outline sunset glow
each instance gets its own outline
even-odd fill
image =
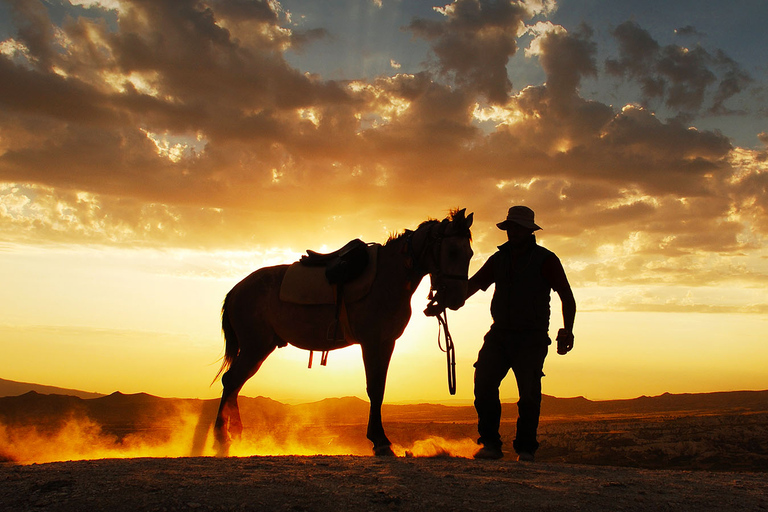
[[[574,350],[564,358],[551,351],[545,366],[545,394],[606,399],[658,394],[768,388],[768,210],[768,143],[765,8],[733,9],[722,3],[683,1],[651,13],[642,1],[599,2],[587,7],[573,0],[521,2],[344,0],[89,2],[0,2],[0,341],[0,378],[109,394],[116,391],[172,397],[215,398],[222,390],[215,378],[223,351],[220,318],[222,300],[233,285],[259,267],[294,262],[308,249],[328,252],[355,238],[376,243],[458,206],[474,213],[472,273],[506,240],[496,226],[512,203],[531,206],[542,229],[537,240],[561,258],[578,303]],[[437,347],[438,323],[424,315],[429,278],[413,295],[413,319],[394,350],[385,402],[443,402],[472,400],[473,363],[489,325],[491,290],[473,296],[462,309],[448,315],[456,347],[458,391],[454,398],[447,392],[445,355]],[[327,366],[307,367],[309,353],[288,346],[274,352],[240,394],[297,403],[337,396],[367,397],[360,348],[355,346],[330,353]],[[560,304],[553,294],[551,333],[561,326]],[[60,435],[87,436],[92,428],[78,423]],[[516,400],[514,379],[506,379],[501,397]],[[137,441],[136,453],[152,455],[152,449]],[[250,446],[248,452],[279,453]]]

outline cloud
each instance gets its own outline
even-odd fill
[[[449,77],[460,87],[473,90],[483,95],[492,103],[504,103],[512,87],[506,71],[508,61],[517,51],[517,39],[524,29],[524,20],[532,14],[523,5],[511,2],[467,0],[455,0],[441,8],[436,8],[446,19],[438,21],[419,18],[412,21],[409,27],[416,35],[433,42],[432,50],[438,59],[440,73]]]
[[[218,25],[212,9],[198,9],[195,2],[147,2],[123,4],[116,31],[84,17],[64,22],[58,42],[52,38],[33,40],[26,29],[19,32],[20,39],[29,49],[29,60],[19,63],[0,58],[1,90],[7,110],[4,124],[7,128],[0,172],[6,180],[52,184],[103,193],[121,193],[145,199],[174,201],[172,187],[188,192],[217,189],[219,173],[226,172],[228,150],[248,140],[265,168],[275,168],[283,157],[273,144],[290,142],[293,133],[306,133],[307,122],[302,120],[297,109],[349,103],[353,100],[343,85],[315,80],[285,64],[281,51],[291,38],[275,24],[279,19],[266,2],[258,11],[241,2],[225,3],[229,21],[251,20],[261,37],[249,47],[230,37],[229,31]],[[201,134],[209,145],[194,158],[174,165],[158,153],[147,133],[171,133],[196,138]],[[18,16],[30,19],[29,9],[17,11]],[[27,24],[43,24],[38,14]]]
[[[715,55],[715,61],[724,71],[722,79],[718,85],[718,89],[715,93],[710,111],[715,114],[728,114],[733,112],[724,105],[727,100],[735,96],[743,91],[747,85],[753,82],[753,78],[746,72],[742,69],[740,65],[719,49]]]
[[[618,43],[619,59],[606,59],[605,68],[609,74],[638,81],[647,102],[656,99],[663,100],[666,106],[688,117],[704,108],[715,114],[726,112],[725,102],[742,91],[752,80],[751,76],[721,50],[717,50],[714,55],[699,45],[693,48],[674,45],[661,46],[647,31],[634,22],[628,21],[621,24],[612,32]]]
[[[206,4],[190,1],[120,2],[114,12],[93,8],[55,23],[42,3],[14,3],[15,33],[4,43],[0,61],[0,231],[7,240],[222,248],[335,245],[357,236],[374,241],[459,205],[476,212],[476,252],[487,255],[501,240],[494,225],[513,202],[533,206],[545,229],[542,235],[565,260],[575,260],[573,281],[586,284],[623,279],[679,281],[730,279],[735,274],[707,269],[708,257],[749,261],[745,275],[757,281],[768,227],[766,152],[738,148],[720,132],[694,128],[680,118],[660,119],[648,104],[612,105],[582,95],[585,79],[601,80],[594,34],[586,24],[573,30],[548,22],[524,23],[554,11],[552,1],[526,4],[458,0],[439,8],[435,18],[415,18],[407,29],[431,43],[437,65],[407,73],[393,65],[392,75],[342,81],[325,79],[289,65],[285,52],[333,35],[324,27],[301,33],[291,29],[291,15],[276,2],[215,1]],[[739,64],[721,52],[661,45],[636,23],[617,26],[618,57],[605,62],[608,74],[640,82],[645,100],[657,99],[685,113],[704,108],[728,114],[728,102],[751,80]],[[544,70],[546,82],[520,86],[514,93],[506,70],[522,39],[528,40],[527,57]]]
[[[55,56],[53,49],[56,37],[55,27],[51,23],[47,10],[42,2],[32,1],[28,2],[13,2],[11,12],[17,28],[17,39],[23,46],[28,55],[43,69],[50,69]]]
[[[547,89],[555,101],[561,102],[577,93],[582,77],[591,75],[595,76],[597,71],[594,59],[596,52],[596,45],[590,40],[592,33],[591,29],[583,24],[578,31],[570,34],[562,31],[549,31],[540,43],[540,58],[542,66],[547,75]]]
[[[690,25],[685,25],[687,26],[680,27],[674,30],[675,35],[682,36],[700,36],[702,35],[694,26]]]

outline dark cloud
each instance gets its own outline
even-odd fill
[[[673,109],[685,111],[696,111],[704,102],[704,96],[707,88],[716,81],[716,75],[707,67],[711,57],[705,50],[699,47],[690,50],[685,48],[673,46],[668,46],[662,49],[661,54],[656,63],[656,70],[667,79],[666,104]]]
[[[0,56],[0,105],[9,112],[17,112],[33,116],[47,117],[81,123],[110,124],[118,121],[116,112],[110,108],[109,101],[102,93],[91,86],[75,78],[67,79],[55,73],[35,71],[14,63],[10,59]]]
[[[440,147],[455,148],[463,143],[472,141],[480,132],[471,125],[471,108],[476,98],[462,90],[454,90],[434,82],[428,74],[423,73],[415,76],[398,76],[391,80],[381,80],[377,82],[381,90],[387,92],[384,96],[389,102],[401,99],[409,103],[409,108],[390,123],[378,130],[368,130],[363,137],[375,140],[388,140],[394,144],[385,150],[401,151],[407,147],[414,153],[423,153],[424,148],[431,148],[437,151],[427,151],[434,158]]]
[[[606,71],[619,76],[626,75],[636,79],[642,79],[653,71],[661,48],[648,32],[635,23],[631,22],[626,22],[618,26],[612,33],[617,41],[620,56],[619,60],[610,59],[606,60]]]
[[[742,69],[740,65],[719,49],[715,55],[715,60],[717,64],[723,71],[723,75],[713,99],[713,103],[710,111],[715,114],[728,114],[733,112],[724,106],[725,101],[742,92],[749,83],[753,82],[753,78],[746,72]]]
[[[710,194],[709,177],[727,175],[730,170],[723,160],[733,148],[728,139],[720,134],[692,129],[675,120],[665,122],[657,118],[650,110],[637,107],[628,107],[617,113],[603,104],[586,100],[577,93],[582,76],[596,73],[594,58],[596,49],[590,39],[591,31],[585,27],[573,34],[553,31],[542,37],[539,58],[547,74],[546,86],[525,88],[512,102],[516,110],[524,114],[522,120],[502,129],[493,137],[491,153],[508,155],[509,160],[532,175],[566,174],[624,183],[634,183],[650,193]],[[499,175],[509,172],[503,164],[499,169]],[[652,47],[648,40],[641,42],[640,47]]]
[[[564,98],[571,98],[577,94],[582,77],[587,76],[595,76],[597,72],[595,61],[595,56],[597,49],[596,44],[591,41],[592,30],[583,24],[578,31],[571,33],[551,32],[545,36],[541,44],[541,59],[542,66],[547,75],[547,87],[551,96],[560,102]]]
[[[17,39],[24,44],[28,51],[30,56],[40,68],[49,70],[56,56],[53,47],[55,40],[54,30],[45,5],[37,0],[10,0],[13,16],[17,29]]]
[[[438,21],[423,19],[414,19],[409,27],[415,34],[433,42],[432,49],[438,60],[440,73],[451,77],[460,87],[481,93],[492,103],[500,104],[505,102],[512,87],[506,68],[509,59],[517,50],[517,39],[523,27],[523,21],[531,15],[522,5],[506,1],[490,0],[456,0],[444,7],[445,20]]]
[[[219,25],[215,14],[211,8],[201,9],[197,0],[180,1],[174,2],[149,2],[137,3],[120,17],[118,33],[108,36],[116,64],[123,73],[158,74],[155,83],[161,94],[167,95],[175,101],[203,103],[209,108],[234,107],[241,110],[248,109],[253,110],[275,106],[279,108],[294,108],[322,101],[326,94],[339,99],[343,96],[336,91],[315,86],[308,77],[287,65],[280,53],[289,38],[273,24],[277,19],[249,18],[252,30],[260,37],[250,45],[244,45],[231,37],[230,31]]]
[[[662,99],[667,107],[689,116],[704,108],[714,113],[725,112],[724,102],[743,91],[745,86],[752,80],[749,74],[720,50],[712,54],[699,45],[691,49],[675,45],[662,46],[644,29],[634,22],[628,21],[615,28],[613,34],[618,43],[619,59],[606,59],[605,70],[612,75],[638,81],[647,100]]]
[[[682,27],[675,29],[674,34],[680,36],[703,36],[693,25],[687,25]]]
[[[301,51],[306,45],[329,36],[328,30],[321,28],[285,31],[279,30],[254,30],[255,26],[268,27],[278,27],[291,24],[291,14],[284,10],[280,4],[276,2],[245,0],[215,0],[209,2],[218,22],[226,28],[236,42],[249,46],[257,46],[263,48],[271,47],[278,51],[286,50],[289,46],[293,51]]]

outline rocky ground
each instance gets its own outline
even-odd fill
[[[6,463],[0,466],[0,510],[108,510],[113,511],[158,510],[204,510],[379,511],[526,510],[723,511],[768,510],[768,480],[765,473],[662,470],[540,462],[524,463],[512,460],[484,461],[453,457],[411,457],[381,458],[354,456],[215,457],[111,459],[26,465]]]

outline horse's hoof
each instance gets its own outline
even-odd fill
[[[394,458],[395,454],[391,448],[391,446],[386,445],[388,446],[374,447],[374,455],[378,457],[385,457],[390,456]]]
[[[213,446],[215,451],[216,457],[228,457],[230,449],[231,444],[231,440],[228,435],[217,432],[214,438]]]
[[[224,458],[229,457],[229,448],[230,448],[229,444],[219,444],[217,443],[214,447],[215,453],[216,451],[215,456],[219,458]]]

